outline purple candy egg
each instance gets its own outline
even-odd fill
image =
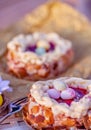
[[[37,45],[29,45],[31,46],[27,46],[25,50],[26,51],[30,51],[35,52],[36,46]]]
[[[65,100],[73,99],[76,95],[74,89],[69,88],[67,89],[62,91],[61,94],[61,98]]]
[[[50,47],[49,51],[53,51],[55,48],[55,46],[53,42],[49,42],[50,46]]]
[[[48,95],[52,98],[54,99],[58,99],[60,96],[60,92],[55,89],[50,89],[48,90],[47,91]]]

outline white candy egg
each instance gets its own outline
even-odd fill
[[[50,47],[49,43],[48,42],[44,40],[41,40],[37,42],[37,46],[38,48],[42,48],[49,49]]]
[[[69,99],[73,99],[74,98],[76,94],[74,90],[70,88],[67,89],[61,92],[61,98],[65,100]]]
[[[48,95],[52,98],[54,99],[58,99],[60,96],[60,92],[55,89],[50,89],[48,90],[47,91]]]
[[[58,91],[62,91],[66,89],[67,87],[67,85],[62,81],[58,80],[54,80],[53,83],[54,88],[58,90]]]

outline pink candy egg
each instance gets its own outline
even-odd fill
[[[58,99],[60,96],[60,92],[55,89],[50,89],[48,90],[47,91],[48,95],[52,98],[54,99]]]
[[[73,89],[69,88],[61,92],[61,98],[65,100],[69,99],[73,99],[76,95],[75,91]]]

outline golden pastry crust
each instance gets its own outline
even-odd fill
[[[28,103],[23,109],[23,118],[24,120],[28,125],[33,127],[34,129],[39,130],[39,129],[42,130],[63,130],[61,129],[65,130],[63,129],[70,130],[72,128],[82,130],[82,129],[85,130],[85,129],[89,130],[91,126],[91,116],[87,116],[89,115],[83,117],[82,119],[78,120],[70,118],[67,117],[67,118],[61,115],[60,115],[57,117],[55,118],[58,119],[59,117],[59,120],[57,120],[57,124],[59,121],[59,126],[57,125],[58,126],[53,126],[54,120],[51,110],[51,109],[46,108],[42,107],[43,112],[46,112],[46,115],[49,115],[46,117],[51,117],[47,119],[50,119],[48,120],[47,121],[43,115],[39,115],[36,117],[34,116],[35,110],[37,112],[36,108],[37,109],[40,109],[38,108],[42,106],[33,107],[32,111],[33,109],[34,113],[31,113],[31,115],[29,114],[28,109]],[[61,126],[60,124],[61,122]]]
[[[71,49],[68,53],[63,56],[60,57],[59,61],[55,61],[50,63],[45,63],[41,65],[34,64],[28,63],[23,66],[25,67],[19,67],[17,66],[21,63],[16,63],[14,62],[15,56],[11,54],[10,53],[9,51],[8,54],[9,55],[11,55],[9,60],[8,61],[8,67],[9,71],[15,75],[16,76],[20,78],[24,78],[30,80],[36,80],[45,79],[49,79],[54,77],[65,71],[70,65],[73,60],[73,52]],[[39,72],[37,73],[36,73],[29,75],[27,72],[27,70],[31,71],[36,70]],[[10,66],[10,64],[13,64],[13,66]]]

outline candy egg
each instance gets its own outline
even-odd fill
[[[46,53],[45,49],[43,48],[37,48],[35,51],[38,55],[42,55]]]
[[[40,48],[45,48],[47,51],[50,47],[50,46],[48,42],[44,40],[41,40],[37,42],[37,47]]]
[[[30,51],[35,52],[36,46],[37,45],[30,45],[32,46],[27,46],[25,50],[26,51]]]
[[[58,90],[58,91],[62,91],[66,89],[67,87],[67,85],[62,81],[58,80],[54,80],[53,83],[54,88]]]
[[[0,95],[0,106],[2,106],[3,102],[3,98],[1,94]]]
[[[60,92],[55,89],[50,89],[48,90],[47,91],[48,95],[52,98],[54,99],[58,99],[60,96]]]
[[[67,89],[61,92],[61,98],[65,100],[69,99],[73,99],[74,98],[76,94],[74,90],[70,88]]]

